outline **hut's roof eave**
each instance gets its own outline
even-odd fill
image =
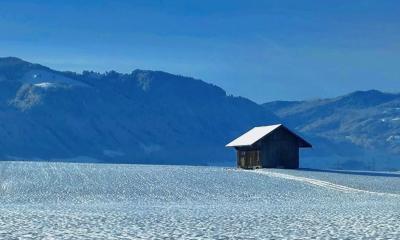
[[[299,139],[299,147],[304,148],[312,147],[313,146],[297,134],[292,131],[286,127],[282,124],[275,124],[277,125],[273,125],[265,126],[255,127],[234,140],[226,145],[226,147],[242,147],[251,146],[263,138],[277,129],[281,127],[283,127],[297,138]]]
[[[281,124],[275,124],[277,125],[273,125],[265,126],[255,127],[242,135],[225,146],[228,147],[233,147],[250,146],[257,142],[259,140],[273,131],[279,127],[283,125]]]

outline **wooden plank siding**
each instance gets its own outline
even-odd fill
[[[261,159],[263,167],[270,168],[299,168],[299,143],[297,137],[296,137],[284,128],[280,128],[275,131],[258,142],[258,148],[260,148],[262,153]]]
[[[297,134],[281,124],[277,124],[273,125],[254,127],[226,145],[228,147],[234,147],[237,152],[237,167],[246,169],[263,168],[285,168],[294,169],[299,168],[299,148],[310,148],[313,146]]]
[[[299,139],[284,127],[275,130],[275,131],[261,139],[252,146],[241,147],[237,147],[237,166],[241,168],[250,169],[263,167],[264,168],[287,168],[294,169],[299,167]]]

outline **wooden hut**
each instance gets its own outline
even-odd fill
[[[225,146],[230,147],[234,147],[237,151],[237,167],[248,169],[263,168],[287,168],[294,169],[299,167],[299,148],[310,148],[312,145],[289,129],[281,124],[257,127],[250,130],[228,144]]]

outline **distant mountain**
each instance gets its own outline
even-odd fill
[[[384,169],[400,168],[400,94],[385,93],[374,90],[368,91],[358,91],[341,97],[308,101],[276,101],[263,104],[266,110],[273,112],[280,117],[288,124],[300,132],[316,138],[317,144],[314,143],[314,153],[309,156],[313,158],[317,155],[320,157],[324,156],[324,160],[323,164],[345,168]]]
[[[0,158],[4,160],[15,159],[23,160],[80,161],[174,164],[211,165],[233,165],[235,154],[224,146],[227,142],[255,125],[278,123],[280,119],[261,106],[245,98],[229,96],[219,87],[191,78],[155,71],[136,70],[129,74],[123,74],[113,71],[102,74],[88,71],[81,74],[56,71],[41,65],[29,63],[17,58],[0,58]]]
[[[234,165],[235,155],[233,151],[224,147],[227,142],[254,126],[282,122],[293,128],[313,144],[313,149],[304,151],[301,163],[303,167],[324,168],[381,169],[400,169],[400,94],[383,93],[375,90],[355,92],[341,97],[308,101],[277,101],[259,105],[245,98],[229,96],[221,88],[195,79],[157,71],[136,70],[129,74],[123,74],[113,71],[102,73],[86,71],[81,74],[70,72],[60,72],[41,65],[10,57],[0,59],[0,160],[23,160],[131,163],[208,165]]]

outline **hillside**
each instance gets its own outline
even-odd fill
[[[188,239],[397,239],[400,233],[399,203],[400,193],[400,174],[393,173],[308,171],[300,170],[265,169],[249,171],[218,167],[186,166],[60,163],[48,162],[0,162],[1,175],[0,210],[0,239]]]
[[[232,165],[234,153],[223,146],[230,140],[244,131],[255,125],[275,123],[280,120],[260,106],[244,98],[229,96],[219,87],[191,78],[155,71],[136,70],[129,74],[123,74],[113,71],[102,74],[88,71],[81,74],[69,72],[59,72],[37,64],[32,64],[16,58],[0,58],[0,157],[4,159],[70,161],[79,161],[174,164],[213,165]]]
[[[284,120],[289,125],[293,127],[298,131],[318,138],[324,141],[329,145],[339,144],[345,146],[338,148],[330,148],[330,151],[342,159],[340,163],[331,163],[341,165],[344,167],[377,169],[382,168],[398,168],[400,165],[399,153],[400,155],[400,94],[385,93],[374,90],[368,91],[358,91],[341,97],[308,101],[279,101],[267,103],[263,105],[267,110],[272,111]],[[319,145],[314,143],[314,147]]]
[[[127,75],[113,71],[102,73],[87,71],[80,73],[56,71],[44,66],[27,62],[17,58],[0,58],[0,157],[4,160],[70,161],[85,162],[134,163],[208,165],[234,165],[235,157],[233,150],[224,148],[226,143],[253,126],[283,122],[298,132],[313,144],[313,149],[302,152],[301,166],[315,168],[374,169],[400,169],[400,94],[392,94],[375,91],[360,91],[336,98],[307,101],[277,101],[259,105],[245,98],[229,96],[223,89],[199,80],[158,71],[135,70]]]

